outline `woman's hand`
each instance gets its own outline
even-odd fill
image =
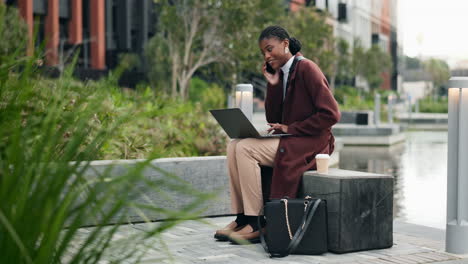
[[[266,69],[266,62],[265,62],[262,69],[263,74],[267,80],[271,85],[277,85],[279,83],[280,79],[279,73],[278,69],[274,74],[269,73]]]
[[[267,130],[268,133],[274,130],[278,130],[283,132],[286,133],[288,132],[288,126],[283,124],[275,123],[269,123],[267,124],[271,127]]]

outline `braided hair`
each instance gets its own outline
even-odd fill
[[[289,41],[289,49],[293,55],[294,55],[301,50],[302,45],[300,41],[295,38],[289,36],[288,32],[283,28],[280,26],[274,25],[276,26],[270,26],[264,29],[261,33],[259,37],[258,42],[262,41],[263,39],[267,39],[273,37],[275,37],[282,41],[283,40],[288,39]]]

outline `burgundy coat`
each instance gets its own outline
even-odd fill
[[[331,132],[331,126],[338,122],[340,115],[337,103],[332,94],[325,76],[317,65],[310,60],[304,59],[297,62],[295,69],[291,74],[288,90],[283,104],[283,87],[282,80],[275,86],[268,84],[265,104],[266,118],[269,123],[278,123],[288,125],[288,133],[295,135],[281,138],[274,162],[270,198],[296,197],[300,181],[304,172],[311,169],[316,169],[315,155],[321,153],[332,154],[334,147],[334,138]],[[298,52],[295,56],[301,56]]]

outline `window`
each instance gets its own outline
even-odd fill
[[[338,6],[338,21],[341,22],[346,22],[347,20],[347,7],[346,3],[339,3]]]

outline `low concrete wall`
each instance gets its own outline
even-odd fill
[[[401,132],[401,128],[399,124],[381,124],[377,126],[373,125],[366,125],[344,124],[335,124],[332,129],[333,133],[336,137],[347,136],[388,136],[400,133]]]
[[[206,157],[163,158],[152,161],[150,165],[175,175],[187,182],[191,184],[194,189],[204,192],[218,192],[217,200],[210,202],[212,206],[202,213],[202,216],[213,216],[230,214],[230,203],[229,180],[227,172],[226,156],[210,156]],[[166,198],[155,192],[148,192],[146,186],[139,186],[135,186],[137,193],[133,194],[135,202],[149,204],[156,204],[160,207],[170,209],[181,209],[190,202],[189,195],[183,196],[170,195],[171,200]],[[104,160],[100,161],[92,161],[90,167],[85,173],[86,176],[91,178],[101,174],[108,169],[109,171],[107,175],[114,177],[124,175],[138,164],[145,160]],[[143,172],[145,177],[151,180],[155,180],[163,176],[157,169],[149,167]],[[336,167],[339,160],[339,152],[343,146],[339,141],[336,145],[336,150],[333,154],[331,160],[331,167]],[[144,221],[141,215],[131,210],[125,217],[125,221],[135,222]],[[165,218],[161,214],[149,211],[144,211],[145,216],[150,220],[159,220]],[[86,225],[96,225],[95,221],[90,218]],[[118,216],[109,222],[116,223]]]
[[[336,124],[332,129],[333,133],[338,139],[342,141],[345,146],[388,146],[399,143],[405,140],[406,138],[405,134],[401,132],[404,130],[399,124],[393,124],[367,125],[340,124]]]
[[[448,130],[448,114],[444,113],[413,113],[410,115],[407,113],[400,113],[397,117],[401,123],[406,125],[409,129],[418,130]]]
[[[447,124],[448,122],[448,114],[446,113],[411,113],[411,115],[407,113],[402,113],[396,116],[402,123],[424,124]]]
[[[404,133],[398,133],[398,134],[386,136],[356,136],[340,137],[339,139],[343,142],[345,146],[349,147],[350,146],[367,146],[371,147],[378,146],[390,146],[404,142],[406,139],[406,134]]]
[[[172,174],[176,175],[183,180],[191,184],[194,189],[204,192],[219,192],[217,199],[203,214],[203,216],[228,214],[230,209],[229,190],[229,184],[226,166],[226,156],[213,156],[209,157],[167,158],[153,160],[150,165]],[[132,193],[135,202],[147,204],[155,204],[162,208],[173,209],[181,209],[191,202],[189,193],[187,196],[179,195],[169,192],[169,197],[165,197],[157,192],[148,192],[148,189],[140,183],[141,186],[135,186],[136,193]],[[130,170],[144,160],[104,160],[102,161],[92,161],[90,168],[84,173],[88,177],[95,177],[107,170],[110,170],[107,175],[114,177],[125,175]],[[150,180],[155,180],[159,179],[163,176],[159,170],[148,166],[143,173],[146,178]],[[139,213],[132,210],[125,217],[125,221],[138,222],[144,220]],[[145,216],[151,220],[158,220],[165,217],[161,214],[156,212],[144,211]],[[87,225],[93,225],[95,224],[91,218]],[[116,223],[118,216],[111,220],[111,223]]]

